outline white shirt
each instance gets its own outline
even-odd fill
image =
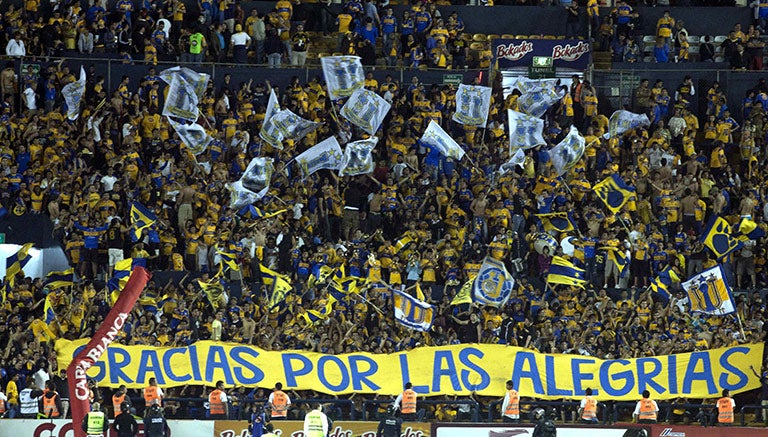
[[[35,92],[31,87],[30,89],[29,87],[24,90],[23,95],[24,93],[25,104],[28,110],[36,110],[36,99]]]
[[[23,41],[14,39],[8,41],[6,48],[6,52],[7,56],[22,57],[26,55],[26,51],[25,46]]]
[[[243,45],[247,45],[251,40],[250,36],[247,33],[243,32],[239,32],[234,34],[231,36],[231,44],[234,46]]]
[[[275,391],[271,392],[268,398],[268,402],[269,404],[273,404],[274,400],[274,392]],[[286,406],[291,405],[291,401],[288,395],[287,394],[285,395],[286,401]]]
[[[115,176],[105,175],[100,180],[103,186],[105,192],[109,192],[113,190],[114,183],[119,179]]]

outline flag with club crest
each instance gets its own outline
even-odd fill
[[[372,138],[357,141],[346,144],[342,160],[339,171],[339,176],[351,176],[371,173],[374,169],[374,161],[372,155],[372,151],[375,147],[378,141],[378,137],[370,137]]]
[[[736,311],[731,288],[728,284],[723,270],[721,265],[718,265],[693,276],[681,284],[688,295],[691,313],[700,312],[712,315],[725,315],[730,314]]]
[[[612,114],[609,120],[609,132],[604,137],[613,137],[618,136],[629,130],[642,126],[650,126],[650,121],[646,114],[638,114],[625,110],[618,110]]]
[[[544,115],[547,110],[565,96],[565,91],[563,90],[556,91],[552,88],[547,87],[522,94],[517,101],[519,109],[524,113],[536,117],[540,117]]]
[[[544,121],[536,117],[512,110],[508,110],[510,150],[510,153],[518,148],[529,149],[538,145],[547,144],[543,137]]]
[[[718,260],[724,258],[734,251],[739,249],[744,246],[744,241],[735,236],[731,226],[725,219],[719,216],[713,215],[708,222],[700,240],[710,249]]]
[[[188,68],[176,66],[160,72],[159,77],[169,85],[162,114],[167,117],[174,117],[183,119],[189,121],[196,121],[199,115],[198,105],[205,92],[210,76],[204,73],[198,73]]]
[[[433,120],[431,120],[422,137],[421,136],[421,141],[432,146],[445,156],[453,158],[457,160],[461,160],[465,153],[465,152],[457,142],[446,133],[438,123]]]
[[[472,296],[473,301],[482,305],[488,305],[498,307],[503,306],[510,297],[514,289],[515,280],[508,272],[504,264],[492,257],[486,257],[483,262],[473,283]]]
[[[259,137],[266,141],[271,145],[276,144],[281,145],[282,138],[278,138],[276,134],[280,132],[270,125],[270,119],[280,111],[279,103],[274,89],[270,89],[270,93],[264,117],[259,135]],[[267,129],[269,125],[271,129]]]
[[[506,173],[514,171],[514,166],[524,167],[525,159],[525,154],[522,148],[517,148],[509,161],[503,164],[499,167],[499,171],[502,175]]]
[[[429,304],[398,290],[391,289],[394,313],[395,319],[401,324],[411,329],[423,332],[429,331],[432,325],[435,315],[435,310],[433,306]]]
[[[86,73],[83,67],[81,65],[79,79],[76,81],[68,84],[63,87],[61,91],[63,97],[64,97],[67,108],[67,118],[72,121],[76,120],[79,116],[80,105],[86,89]]]
[[[561,176],[577,163],[581,158],[585,150],[585,140],[574,126],[571,126],[569,132],[563,140],[549,150],[548,154],[558,176]]]
[[[226,186],[230,190],[231,194],[230,207],[239,209],[244,206],[255,202],[262,198],[267,192],[269,188],[269,184],[274,170],[272,158],[257,157],[252,159],[245,171],[239,180]]]
[[[456,108],[452,120],[465,125],[479,126],[485,128],[491,104],[492,88],[489,87],[460,84],[455,96]]]
[[[359,57],[355,56],[326,56],[321,58],[321,62],[324,75],[330,99],[335,100],[351,96],[356,89],[363,88],[365,79],[363,67]]]
[[[203,127],[197,123],[187,124],[177,122],[171,118],[167,118],[169,123],[178,135],[182,143],[195,155],[199,155],[205,152],[209,144],[213,139]]]
[[[560,79],[530,79],[524,76],[520,76],[512,79],[509,85],[509,88],[519,90],[521,94],[537,91],[544,89],[554,89]]]
[[[304,180],[315,172],[322,169],[335,170],[339,170],[343,160],[343,154],[336,138],[331,136],[297,156],[295,160],[302,173]]]
[[[593,191],[597,197],[601,199],[610,211],[615,214],[628,202],[631,197],[635,195],[635,188],[628,185],[624,181],[618,174],[613,174],[593,186]]]
[[[392,105],[377,94],[363,88],[356,89],[341,109],[340,112],[342,116],[371,135],[375,135],[385,118]]]
[[[297,115],[288,109],[284,109],[277,112],[268,119],[264,124],[260,133],[260,137],[275,148],[282,149],[282,141],[289,139],[296,141],[300,140],[309,133],[316,129],[320,124],[302,118]]]

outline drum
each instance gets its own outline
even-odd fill
[[[538,233],[534,239],[534,247],[537,253],[542,254],[545,247],[549,247],[549,254],[554,255],[556,247],[559,245],[556,239],[550,235],[546,233]]]
[[[577,237],[570,236],[563,238],[560,243],[560,247],[562,248],[564,254],[571,256],[573,256],[575,248],[573,242],[576,238]]]

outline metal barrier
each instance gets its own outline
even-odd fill
[[[579,418],[576,416],[580,403],[579,401],[520,401],[521,406],[538,407],[560,407],[561,418],[563,422],[577,422]],[[504,402],[501,399],[490,403],[488,407],[487,422],[494,422],[494,413],[498,410],[499,416],[503,416],[499,406]],[[608,405],[602,402],[598,402],[598,421],[604,424],[608,424]],[[571,415],[570,421],[565,418],[566,411],[570,411]],[[573,408],[570,410],[566,409]]]
[[[470,405],[469,421],[474,422],[480,422],[480,404],[476,401],[471,399],[443,400],[421,399],[417,399],[417,407],[424,405]],[[362,420],[370,420],[368,416],[368,407],[372,405],[392,404],[393,400],[379,399],[374,400],[367,400],[363,401],[363,413]],[[377,420],[380,418],[376,417],[373,419]]]
[[[349,420],[357,420],[352,400],[346,399],[307,398],[309,399],[291,399],[291,405],[316,404],[333,404],[333,407],[326,408],[326,412],[333,420],[345,419],[344,413]],[[174,403],[179,403],[177,410],[183,410],[182,416],[189,419],[198,419],[202,420],[210,418],[206,405],[209,399],[197,397],[185,397],[183,398],[164,398],[163,402],[166,409],[170,406],[175,409]],[[238,398],[235,403],[230,404],[229,420],[249,420],[254,406],[267,404],[268,399]],[[134,406],[142,406],[141,409],[137,409],[137,413],[144,409],[144,398],[135,397],[130,399]],[[172,414],[173,418],[179,414]],[[298,420],[304,419],[302,415]]]
[[[745,405],[741,407],[740,413],[741,419],[741,426],[746,426],[746,415],[747,411],[751,410],[760,411],[762,410],[762,418],[764,423],[768,424],[768,405],[748,404],[750,405]]]

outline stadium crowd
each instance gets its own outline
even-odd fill
[[[710,216],[749,217],[764,229],[768,210],[765,156],[768,86],[761,80],[743,102],[728,102],[720,85],[696,91],[689,79],[680,84],[643,81],[635,92],[632,110],[648,114],[653,123],[607,139],[608,115],[599,112],[596,92],[589,82],[575,76],[564,98],[545,113],[547,145],[528,150],[522,167],[499,176],[497,168],[510,159],[506,109],[517,109],[517,91],[507,95],[496,80],[488,125],[484,130],[452,122],[455,87],[367,78],[364,85],[393,104],[379,134],[375,170],[368,175],[344,178],[325,170],[303,180],[289,163],[295,155],[329,136],[359,139],[362,133],[338,116],[320,78],[304,83],[295,77],[284,90],[268,83],[210,84],[201,103],[202,120],[214,138],[206,153],[194,159],[161,115],[165,86],[151,65],[140,82],[125,77],[115,90],[104,89],[104,78],[89,76],[81,116],[69,122],[62,107],[61,88],[77,78],[63,60],[37,75],[31,71],[6,87],[14,75],[1,73],[3,88],[0,201],[10,213],[47,215],[80,281],[57,291],[21,274],[6,289],[0,314],[0,379],[8,408],[18,404],[18,392],[34,383],[39,389],[51,375],[59,393],[68,393],[52,348],[54,338],[76,339],[90,336],[111,306],[104,284],[121,258],[145,259],[149,270],[188,272],[182,281],[151,282],[118,339],[128,345],[184,346],[203,339],[239,342],[271,350],[297,349],[331,353],[359,352],[388,353],[422,346],[461,343],[505,343],[553,353],[573,353],[605,358],[644,357],[764,341],[765,304],[758,290],[768,286],[765,239],[747,242],[724,266],[733,287],[753,292],[738,296],[736,305],[744,330],[735,316],[713,317],[688,313],[686,296],[675,288],[667,300],[649,291],[649,281],[669,265],[682,279],[718,263],[699,239]],[[132,23],[132,42],[143,55],[158,42],[174,41],[148,12],[126,10],[120,22],[108,21],[104,10],[60,6],[49,23],[20,19],[35,11],[35,2],[27,2],[24,11],[9,10],[2,18],[15,27],[12,41],[26,41],[27,55],[59,55],[73,49],[73,15],[96,27],[95,35],[112,32],[122,53],[120,23]],[[463,285],[474,277],[486,255],[502,261],[518,280],[512,299],[501,309],[452,302]],[[258,136],[270,90],[276,90],[281,106],[323,125],[299,142],[286,141],[282,150],[269,147]],[[269,193],[246,212],[230,208],[226,183],[236,180],[254,156],[272,156],[276,164]],[[438,313],[430,333],[407,330],[393,319],[386,286],[413,290],[418,284]],[[314,278],[323,265],[367,280],[364,291],[334,305],[328,317],[314,324],[301,314],[324,307],[329,300],[327,286]],[[546,150],[563,138],[571,124],[579,127],[587,142],[584,158],[561,180],[553,176]],[[594,184],[615,172],[636,189],[636,196],[614,217],[591,190]],[[586,288],[543,285],[554,254],[568,258],[587,269]],[[467,152],[468,158],[455,162],[418,140],[432,119],[445,127]],[[543,228],[535,214],[566,212],[577,230],[566,232],[570,247],[558,244],[566,235],[537,247]],[[237,34],[243,14],[234,2],[222,11],[203,1],[203,23]],[[289,277],[293,288],[280,305],[270,309],[270,289],[264,284],[261,265]],[[200,288],[212,277],[239,283],[241,292],[213,303]],[[138,236],[131,233],[130,204],[143,203],[160,219]],[[293,36],[272,47],[288,57],[303,22],[283,17],[278,6],[275,29],[290,28]],[[172,12],[157,7],[152,14],[173,18],[170,32],[194,40],[193,30],[177,24],[182,3],[170,2]],[[605,249],[626,251],[632,263],[623,276]],[[208,396],[205,386],[167,390],[166,397]],[[46,324],[43,310],[46,293],[52,293],[55,320]],[[217,249],[235,254],[236,267],[217,272],[223,263]],[[401,32],[395,37],[425,41],[417,26],[411,34]],[[94,400],[108,400],[111,392],[93,387]],[[706,114],[695,114],[698,98],[708,101]],[[234,398],[250,396],[243,388]],[[42,41],[59,32],[63,38]],[[174,415],[180,404],[167,405]],[[263,53],[271,55],[268,38]]]

